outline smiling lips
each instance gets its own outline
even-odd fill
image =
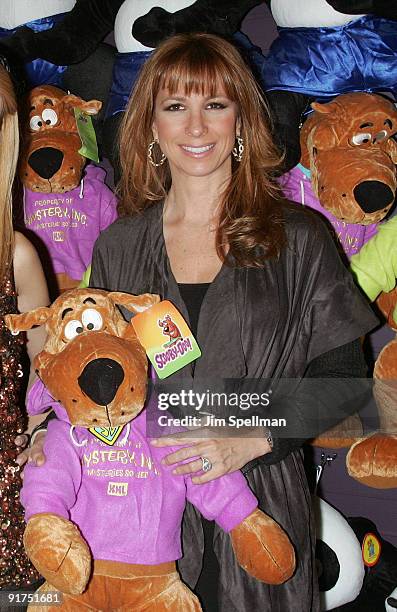
[[[208,145],[197,147],[191,146],[181,145],[181,148],[188,153],[189,153],[195,156],[201,156],[213,149],[215,145],[214,144],[210,144]]]

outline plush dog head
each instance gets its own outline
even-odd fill
[[[377,222],[384,218],[394,202],[397,186],[395,165],[397,161],[397,144],[392,137],[397,131],[397,109],[393,103],[379,95],[358,92],[338,96],[334,101],[325,104],[313,103],[314,112],[308,119],[301,130],[302,164],[311,169],[313,190],[324,208],[332,213],[338,218],[347,222],[365,225]]]
[[[32,191],[46,193],[52,192],[57,193],[67,192],[75,188],[79,184],[86,159],[79,153],[81,142],[74,113],[74,108],[78,108],[88,114],[93,115],[97,114],[101,107],[101,102],[94,100],[87,102],[74,95],[68,94],[53,86],[45,85],[34,88],[30,93],[26,102],[26,111],[22,126],[23,142],[19,170],[21,180],[26,187]]]
[[[124,424],[131,420],[141,411],[146,397],[147,361],[145,351],[138,340],[131,323],[126,323],[115,304],[121,305],[135,313],[142,312],[159,301],[159,297],[151,294],[136,296],[119,292],[108,292],[92,289],[76,289],[64,293],[49,307],[42,307],[30,312],[19,315],[7,315],[6,324],[14,334],[45,323],[48,335],[44,349],[36,356],[34,364],[38,375],[47,387],[52,396],[65,407],[70,421],[73,425],[85,427],[113,427]]]

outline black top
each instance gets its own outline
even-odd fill
[[[306,378],[365,378],[367,370],[361,346],[361,341],[358,339],[338,347],[315,358],[307,367]],[[201,308],[204,298],[211,283],[178,283],[178,287],[188,313],[190,321],[190,329],[195,337],[197,334],[198,322]],[[289,438],[273,439],[274,444],[272,453],[263,457],[262,461],[266,463],[274,463],[285,457],[288,453],[301,446],[305,439]]]
[[[185,303],[188,313],[190,321],[190,329],[195,337],[197,334],[198,321],[202,303],[206,293],[211,283],[178,283],[178,287],[182,298]]]

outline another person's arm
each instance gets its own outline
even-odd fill
[[[33,246],[22,234],[15,232],[14,271],[15,287],[16,285],[18,309],[21,313],[49,304],[49,299],[47,287],[42,267],[38,256]],[[30,371],[28,387],[29,389],[36,377],[33,365],[33,360],[36,354],[41,351],[45,341],[46,335],[45,328],[43,326],[27,331],[27,350],[30,361]],[[43,414],[35,417],[29,417],[28,430],[30,433],[34,427],[43,420]],[[18,457],[18,462],[21,466],[28,458],[28,452],[24,451]],[[29,457],[33,460],[36,458],[40,461],[41,450],[39,453],[37,448],[34,453]],[[23,436],[18,436],[16,442],[22,445],[27,442]]]

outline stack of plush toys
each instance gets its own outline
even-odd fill
[[[274,136],[284,155],[284,175],[279,179],[287,197],[320,213],[327,221],[346,262],[371,301],[375,300],[393,329],[397,329],[397,296],[396,217],[389,218],[397,192],[396,159],[397,110],[393,101],[397,80],[397,2],[376,0],[267,0],[279,32],[266,57],[254,53],[255,68],[273,115]],[[103,129],[97,129],[102,150],[117,168],[115,134],[138,71],[160,41],[175,33],[203,30],[230,37],[238,31],[244,15],[262,0],[156,0],[35,0],[34,6],[22,0],[0,4],[0,47],[18,63],[27,65],[26,82],[40,86],[31,93],[23,128],[24,136],[20,174],[24,187],[24,215],[26,228],[36,233],[51,254],[60,290],[75,286],[88,264],[94,238],[115,216],[115,200],[103,183],[103,170],[89,163],[85,169],[76,124],[77,109],[97,117],[102,103]],[[68,434],[71,424],[76,426],[68,447],[76,471],[69,475],[72,490],[80,473],[90,486],[90,466],[84,463],[88,447],[96,450],[97,438],[81,431],[88,424],[78,408],[82,393],[75,380],[80,368],[85,369],[92,357],[81,363],[76,359],[75,379],[70,379],[69,361],[62,361],[69,350],[73,361],[77,345],[85,352],[85,338],[94,332],[101,338],[100,320],[111,319],[116,353],[142,355],[130,327],[121,321],[113,305],[118,300],[135,310],[130,297],[67,293],[65,300],[14,324],[20,329],[46,321],[50,333],[46,349],[38,360],[38,368],[51,393],[66,406],[57,408],[61,422],[50,427],[49,446]],[[346,465],[350,476],[371,487],[395,488],[397,481],[397,339],[385,346],[374,367],[375,389],[381,431],[371,436],[358,435],[361,427],[350,421],[316,442],[324,446],[351,446]],[[55,491],[60,504],[54,509],[38,505],[28,512],[29,521],[26,541],[30,555],[51,584],[69,592],[71,579],[83,590],[90,570],[90,556],[84,538],[94,551],[97,537],[86,523],[79,524],[82,535],[69,527],[66,509],[73,498],[64,499],[67,489],[59,491],[49,475],[47,491]],[[324,609],[360,611],[384,609],[386,597],[392,610],[397,597],[389,597],[396,585],[394,548],[382,541],[382,553],[389,551],[387,571],[380,561],[359,569],[355,588],[341,598],[324,602]],[[115,443],[118,452],[134,443],[129,435],[137,436],[145,449],[138,413],[143,404],[145,367],[140,356],[138,368],[131,373],[140,390],[133,413],[126,411],[120,421],[119,390],[115,394],[115,428],[131,421],[129,434],[123,432]],[[240,563],[257,576],[250,557],[257,546],[258,558],[268,558],[254,538],[247,538],[245,550],[240,535],[247,536],[247,521],[260,521],[266,538],[267,519],[254,513],[253,519],[242,516],[233,540]],[[61,330],[55,324],[55,310],[68,308],[69,303],[87,333],[75,338],[68,314]],[[293,557],[286,537],[272,524],[278,542],[275,557],[283,550],[290,565],[277,580],[284,580],[293,565]],[[381,542],[374,525],[359,526],[351,523],[361,546],[371,529]],[[64,575],[57,576],[53,567],[73,541]],[[158,457],[151,457],[150,482],[170,476],[156,473]],[[88,412],[100,427],[103,420],[93,398]],[[67,136],[58,131],[57,117],[67,117]],[[117,50],[101,42],[113,29]],[[334,578],[332,572],[323,575],[326,593]],[[100,345],[94,360],[104,358],[107,348]],[[46,404],[38,390],[36,411]],[[25,480],[28,492],[32,469],[28,468]],[[72,387],[78,404],[69,406]],[[336,526],[332,513],[325,512],[326,520]],[[119,561],[120,556],[111,551],[108,561]],[[61,334],[68,351],[59,351]],[[92,597],[94,585],[81,597]],[[390,574],[390,579],[380,580],[381,572]],[[102,196],[91,202],[93,192]],[[81,305],[82,295],[91,302]],[[54,88],[70,89],[72,95]]]
[[[63,610],[73,610],[151,609],[184,612],[202,609],[197,599],[180,580],[173,562],[181,556],[180,527],[186,499],[194,503],[207,518],[214,520],[230,534],[236,557],[242,567],[258,580],[278,585],[291,577],[295,566],[294,550],[286,534],[272,519],[257,508],[257,502],[242,474],[237,472],[202,485],[193,485],[190,479],[176,476],[160,461],[168,451],[150,446],[146,433],[145,403],[147,380],[147,356],[135,333],[133,324],[125,321],[116,305],[121,305],[133,313],[141,312],[160,301],[158,296],[147,294],[139,296],[86,289],[76,289],[64,293],[48,308],[40,308],[25,314],[7,316],[7,324],[14,334],[45,323],[48,335],[44,350],[35,357],[36,371],[40,377],[31,393],[31,413],[38,413],[53,404],[58,418],[50,423],[45,444],[47,460],[43,468],[26,466],[21,500],[25,507],[27,524],[24,540],[29,557],[47,581],[39,590],[43,594],[56,588],[64,593]],[[40,610],[58,609],[44,606]]]
[[[92,249],[98,234],[116,219],[116,199],[113,193],[104,183],[106,173],[104,169],[92,163],[86,164],[87,156],[96,154],[83,146],[79,129],[80,121],[85,126],[90,125],[91,117],[99,112],[102,103],[96,100],[86,101],[73,94],[68,94],[55,86],[43,85],[31,90],[25,102],[22,117],[22,148],[19,166],[19,173],[23,189],[24,225],[42,255],[49,280],[51,270],[55,273],[57,284],[55,293],[77,286],[91,260]]]

